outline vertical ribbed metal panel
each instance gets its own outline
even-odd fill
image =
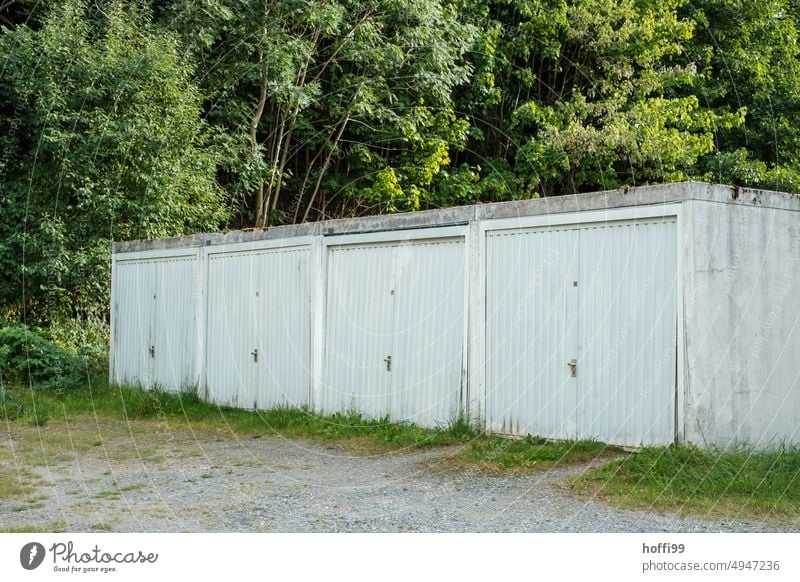
[[[256,408],[266,409],[278,406],[301,406],[309,404],[310,360],[310,340],[309,247],[294,249],[283,249],[260,253],[258,257],[258,341],[260,356]]]
[[[207,395],[215,403],[246,408],[266,409],[281,405],[300,406],[308,404],[309,386],[310,321],[308,246],[289,249],[275,249],[209,254],[206,359]]]
[[[325,412],[356,410],[372,417],[380,417],[389,413],[391,393],[391,373],[387,371],[384,360],[392,351],[392,330],[394,318],[392,289],[394,258],[394,247],[389,245],[331,247],[328,256],[328,268],[323,383],[320,407]]]
[[[444,424],[458,415],[462,385],[464,322],[464,243],[458,239],[424,242],[333,247],[329,250],[324,373],[321,408],[327,412],[355,410],[371,417],[389,416],[395,420],[407,420],[427,427]],[[386,359],[391,355],[391,370],[387,369]]]
[[[486,373],[487,429],[496,432],[538,435],[555,438],[593,438],[610,443],[634,446],[669,443],[674,439],[676,303],[677,268],[675,220],[657,220],[613,223],[579,228],[488,233],[486,249]],[[567,361],[577,360],[577,378],[571,378]]]
[[[194,273],[197,267],[197,257],[178,257],[180,258],[158,260],[151,264],[156,273],[154,294],[155,316],[152,337],[155,356],[152,360],[152,380],[154,385],[169,391],[176,391],[195,388],[197,380],[194,376],[194,359],[196,330],[195,313]]]
[[[151,365],[148,350],[154,314],[153,303],[153,293],[155,286],[155,272],[151,263],[140,261],[118,261],[116,268],[114,317],[116,317],[113,346],[114,382],[122,384],[141,384],[146,386],[150,385]]]
[[[393,419],[410,421],[423,426],[443,425],[458,416],[462,383],[464,324],[464,279],[465,251],[463,242],[458,239],[425,243],[402,244],[396,247],[394,278],[395,319],[393,328],[392,369],[392,402],[390,413]]]
[[[578,377],[579,385],[579,436],[617,444],[635,446],[668,444],[674,440],[677,256],[676,251],[676,225],[674,220],[654,220],[596,226],[582,229],[580,236],[581,251]]]
[[[217,404],[251,408],[256,398],[257,365],[251,353],[258,348],[256,333],[256,281],[258,277],[256,255],[248,253],[210,254],[208,259],[207,290],[206,388],[208,400]]]
[[[196,331],[194,277],[197,266],[197,258],[192,256],[140,260],[117,261],[115,304],[114,377],[117,383],[139,384],[146,388],[156,386],[171,392],[194,386],[197,380],[194,376],[194,355]]]
[[[567,362],[576,356],[577,331],[576,326],[577,313],[578,233],[576,229],[540,229],[527,231],[488,233],[486,245],[486,424],[488,431],[521,435],[530,434],[553,438],[573,438],[576,433],[576,379],[571,376]]]

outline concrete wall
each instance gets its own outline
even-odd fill
[[[597,210],[613,210],[619,208],[648,206],[688,200],[697,195],[707,196],[708,185],[694,182],[684,182],[671,184],[648,186],[555,197],[448,208],[426,211],[323,221],[312,223],[216,233],[207,233],[153,240],[126,241],[114,243],[114,253],[241,243],[315,235],[327,236],[465,225],[481,220],[517,218],[552,215]],[[713,195],[728,198],[733,189],[722,187]]]
[[[741,201],[695,200],[684,202],[686,259],[684,281],[687,376],[685,410],[685,440],[690,443],[728,445],[743,441],[760,446],[775,444],[783,439],[800,443],[800,242],[800,211],[796,198],[747,191],[739,194]]]
[[[473,415],[485,417],[483,331],[484,238],[486,225],[503,223],[505,228],[518,228],[534,220],[539,225],[576,224],[638,216],[647,207],[657,213],[659,205],[678,204],[678,264],[681,290],[678,305],[678,440],[699,445],[728,445],[742,441],[763,447],[784,440],[800,443],[800,321],[800,198],[788,194],[687,182],[541,199],[478,205],[414,213],[336,220],[255,230],[205,234],[159,240],[116,243],[114,249],[120,259],[132,251],[195,248],[273,240],[278,246],[299,236],[314,236],[316,281],[324,281],[326,244],[338,235],[393,232],[425,228],[467,226],[468,278],[468,379],[463,403]],[[312,375],[319,376],[321,367],[322,320],[315,314]],[[316,283],[314,301],[321,306],[325,300],[324,285]]]

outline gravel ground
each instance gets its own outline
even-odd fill
[[[648,512],[615,510],[598,501],[579,500],[557,486],[560,480],[586,468],[577,467],[524,476],[492,476],[431,470],[429,461],[454,449],[374,456],[356,456],[337,446],[271,437],[241,439],[212,432],[170,430],[168,435],[140,433],[107,438],[92,449],[59,456],[47,465],[33,468],[40,479],[34,494],[26,500],[0,500],[0,527],[44,527],[57,523],[68,531],[179,532],[676,532],[725,532],[782,531],[769,525],[729,520],[710,521]],[[4,434],[2,445],[8,452],[15,443],[15,434]],[[0,470],[14,470],[6,464]]]

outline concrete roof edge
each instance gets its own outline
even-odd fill
[[[462,225],[475,220],[482,220],[650,205],[696,200],[748,205],[796,211],[800,211],[800,197],[786,193],[700,182],[687,181],[625,188],[594,192],[525,200],[479,204],[405,213],[338,219],[310,223],[214,233],[205,233],[160,239],[114,242],[113,253],[195,247],[316,235],[324,236]]]

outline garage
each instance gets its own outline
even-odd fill
[[[390,241],[367,244],[347,244],[347,238],[330,241],[328,252],[324,366],[321,409],[325,411],[355,410],[374,418],[386,416],[427,426],[444,424],[457,416],[461,406],[464,363],[465,247],[463,238],[424,238],[418,241],[410,237],[406,242]]]
[[[675,441],[676,383],[675,369],[677,276],[675,218],[594,223],[596,224],[488,231],[486,243],[486,330],[487,426],[494,432],[519,435],[531,434],[560,439],[593,439],[631,446],[666,444]]]
[[[148,388],[155,386],[170,391],[179,391],[185,388],[195,388],[198,381],[196,363],[197,306],[200,295],[196,292],[198,271],[197,253],[184,251],[170,255],[159,252],[141,253],[127,260],[116,261],[114,265],[112,300],[114,304],[112,323],[112,369],[114,382],[136,384]]]
[[[353,412],[436,427],[462,415],[486,432],[560,439],[590,439],[632,447],[678,443],[720,446],[800,441],[800,378],[792,364],[792,355],[800,352],[800,304],[790,298],[800,284],[800,198],[787,194],[689,182],[547,198],[502,202],[382,216],[363,217],[157,240],[116,243],[113,255],[111,381],[177,389],[196,386],[200,396],[216,403],[250,409],[297,405],[320,413]]]
[[[305,406],[309,404],[310,328],[309,262],[310,248],[308,241],[300,240],[289,246],[228,245],[209,250],[207,262],[206,398],[218,404],[255,409],[266,409],[278,406]]]

